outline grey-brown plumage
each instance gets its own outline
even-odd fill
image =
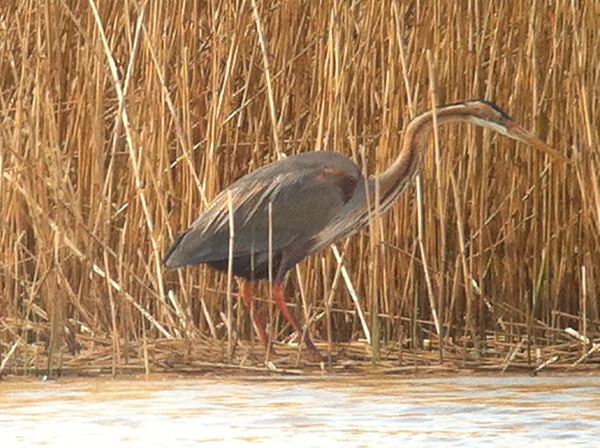
[[[273,278],[283,269],[282,275],[315,249],[319,242],[318,235],[357,197],[358,190],[364,190],[364,181],[356,164],[344,155],[332,152],[313,152],[298,155],[267,165],[243,177],[219,194],[208,209],[178,238],[166,256],[167,268],[178,268],[189,264],[206,263],[220,270],[227,270],[230,239],[228,196],[230,191],[234,213],[234,224],[233,271],[235,275],[251,280],[268,278],[269,250],[273,255]],[[272,238],[269,244],[269,203],[271,207]]]

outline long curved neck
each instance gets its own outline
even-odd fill
[[[434,123],[434,111],[430,110],[418,116],[409,123],[402,138],[400,153],[391,166],[378,176],[368,178],[366,182],[361,182],[358,186],[351,199],[342,209],[337,216],[314,240],[314,249],[322,247],[343,237],[351,235],[366,225],[371,221],[373,212],[383,213],[388,209],[410,184],[418,171],[424,154],[427,149],[429,139]],[[470,101],[438,107],[435,112],[437,125],[443,125],[454,122],[467,122],[493,129],[501,133],[506,133],[502,124],[497,124],[492,118],[494,113],[500,114],[500,118],[510,120],[509,116],[505,115],[492,104],[481,101]]]
[[[421,164],[423,154],[426,152],[434,123],[434,111],[430,110],[418,116],[410,122],[406,129],[402,140],[400,154],[390,167],[373,179],[378,183],[381,208],[386,210],[413,180]],[[464,105],[460,103],[438,108],[436,120],[438,125],[461,121],[469,121],[470,115],[464,112]]]

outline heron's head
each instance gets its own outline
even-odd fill
[[[453,105],[456,109],[456,113],[464,116],[465,121],[484,127],[486,127],[513,139],[523,142],[543,151],[554,158],[564,161],[570,161],[567,157],[549,146],[533,134],[522,127],[507,113],[494,103],[484,100],[471,100]]]

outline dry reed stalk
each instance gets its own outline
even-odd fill
[[[332,250],[337,262],[339,268],[343,277],[359,317],[363,333],[369,344],[371,344],[371,333],[364,314],[362,307],[360,303],[360,299],[349,275],[343,264],[343,259],[336,245],[332,245]]]
[[[229,229],[229,244],[228,257],[229,257],[227,273],[227,354],[228,360],[230,361],[233,354],[233,308],[232,297],[233,275],[233,258],[235,239],[234,217],[232,195],[230,190],[227,196]]]
[[[271,121],[271,125],[273,134],[273,141],[276,153],[279,157],[281,154],[279,135],[278,131],[279,123],[276,110],[272,82],[272,78],[267,47],[262,29],[260,16],[257,5],[255,0],[252,0],[252,7],[261,50],[263,56],[264,72],[265,77],[269,103],[269,109]]]
[[[437,105],[436,92],[435,69],[430,50],[426,52],[429,74],[429,87],[431,102],[431,107],[434,111],[433,118],[433,137],[436,173],[436,182],[438,186],[438,192],[437,210],[441,220],[441,224],[445,226],[445,220],[444,189],[441,173],[442,169],[439,142],[439,133],[436,110]],[[438,337],[442,335],[438,314],[438,308],[441,301],[441,298],[436,302],[433,291],[433,286],[426,261],[424,247],[421,245],[421,251],[423,255],[423,264],[425,276],[432,316],[435,324]],[[442,260],[444,260],[446,251],[445,236],[442,234],[441,241]],[[420,245],[423,238],[419,238]],[[442,261],[441,266],[446,264]],[[443,285],[439,286],[443,289]]]

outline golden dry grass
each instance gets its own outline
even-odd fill
[[[465,125],[440,129],[439,152],[431,149],[422,170],[420,195],[413,187],[375,227],[350,239],[343,258],[370,330],[382,344],[382,358],[411,364],[427,340],[439,349],[439,356],[485,363],[486,348],[496,347],[502,361],[518,346],[534,366],[533,348],[561,347],[572,340],[576,359],[590,347],[563,332],[569,326],[594,339],[600,334],[600,152],[600,9],[595,1],[522,2],[518,1],[280,1],[51,1],[13,0],[0,5],[0,356],[2,368],[29,371],[43,358],[56,367],[62,357],[104,365],[108,356],[113,370],[137,362],[152,368],[147,346],[171,339],[220,347],[225,340],[226,277],[203,266],[167,273],[160,260],[175,236],[187,227],[217,192],[240,176],[285,154],[328,149],[352,156],[369,174],[380,172],[396,157],[402,130],[411,118],[432,106],[476,97],[494,100],[559,151],[575,159],[570,166],[554,164],[533,149]],[[312,320],[310,328],[317,340],[351,346],[366,336],[343,278],[336,281],[337,264],[330,250],[322,250],[289,275],[287,294],[297,314]],[[258,307],[280,339],[290,332],[266,299]],[[243,342],[253,338],[246,310],[234,307],[234,332]],[[225,360],[222,349],[193,352],[206,361]],[[433,308],[440,320],[441,336],[432,323]],[[268,298],[268,285],[262,285],[257,295]]]

